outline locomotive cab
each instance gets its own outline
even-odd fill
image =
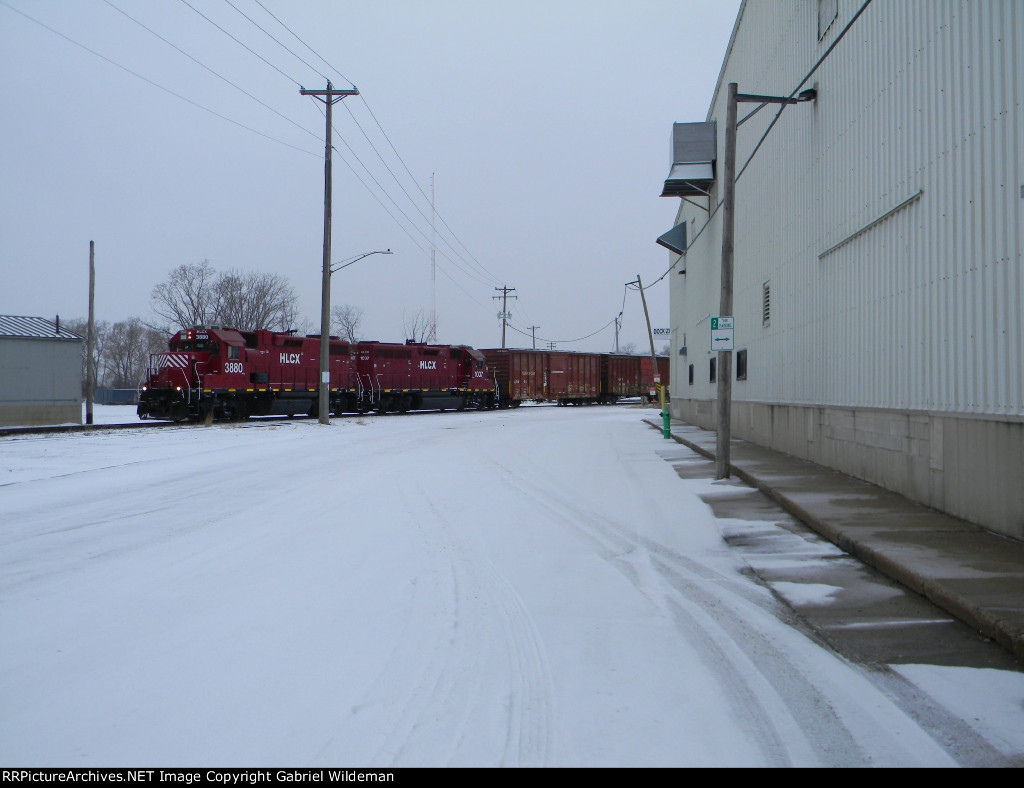
[[[245,390],[245,340],[240,332],[219,327],[197,326],[177,332],[169,341],[167,353],[151,354],[147,381],[140,390],[138,412],[139,417],[180,421],[205,418],[217,405],[203,394],[209,394],[214,385],[235,391]],[[219,407],[218,417],[236,415],[230,408]]]

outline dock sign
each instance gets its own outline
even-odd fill
[[[730,317],[720,316],[711,318],[711,351],[730,351],[734,349],[734,317]]]

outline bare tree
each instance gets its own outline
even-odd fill
[[[333,306],[331,313],[331,333],[353,344],[360,340],[359,331],[364,313],[362,308],[347,304]]]
[[[110,329],[103,356],[107,384],[113,388],[137,388],[144,379],[148,370],[149,354],[166,348],[166,340],[160,333],[148,327],[138,317],[132,317],[126,320],[114,323]]]
[[[111,327],[108,321],[94,321],[94,328],[95,337],[94,342],[93,356],[91,360],[93,375],[97,387],[103,385],[102,375],[104,371],[101,362],[105,353],[105,347]],[[67,330],[86,339],[88,331],[88,320],[84,318],[78,318],[64,322]],[[83,342],[82,349],[82,388],[83,396],[87,393],[88,367],[90,361],[87,357],[88,351],[87,342]]]
[[[637,354],[637,346],[635,342],[630,342],[623,345],[622,346],[620,351],[622,354],[633,355]]]
[[[670,356],[670,344],[666,342],[658,353],[659,356]]]
[[[430,322],[429,318],[422,308],[407,316],[403,310],[403,330],[406,340],[420,343],[425,341],[430,332]]]
[[[215,285],[216,301],[214,322],[242,330],[266,329],[271,330],[288,330],[294,327],[297,317],[297,298],[292,287],[286,278],[277,274],[254,272],[244,273],[234,270],[219,275]]]
[[[241,330],[267,329],[272,330],[289,330],[297,319],[297,298],[292,287],[286,278],[277,274],[253,272],[245,273],[234,270],[219,274],[205,259],[201,264],[182,265],[172,271],[167,281],[154,287],[151,298],[153,312],[174,328],[186,329],[199,325],[222,324]]]
[[[168,280],[155,286],[151,293],[151,307],[156,314],[176,328],[185,329],[195,326],[209,324],[213,320],[216,301],[215,287],[217,274],[207,259],[197,264],[183,264],[171,271]]]

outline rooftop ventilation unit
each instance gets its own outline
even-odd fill
[[[707,196],[715,178],[716,146],[716,125],[714,121],[691,123],[674,123],[672,133],[672,163],[669,175],[665,182],[661,197]]]

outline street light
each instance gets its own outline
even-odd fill
[[[329,424],[329,392],[330,388],[329,353],[330,318],[329,313],[329,287],[325,287],[321,315],[321,346],[319,370],[320,374],[320,381],[318,401],[319,423],[324,424]],[[392,254],[391,249],[368,252],[343,261],[332,267],[325,264],[325,279],[329,285],[330,275],[364,258],[374,254]]]
[[[342,261],[330,269],[330,273],[332,274],[355,263],[364,258],[376,254],[393,254],[392,250],[388,249],[386,250],[372,251],[355,256]]]
[[[721,294],[718,316],[731,318],[733,311],[733,287],[736,163],[737,128],[769,104],[789,105],[817,101],[817,88],[810,88],[784,97],[754,94],[739,94],[737,82],[728,83],[726,115],[724,170],[721,174],[722,210]],[[710,189],[715,179],[714,165],[716,138],[714,122],[673,125],[673,164],[661,196],[680,196],[688,201],[688,196],[702,195],[708,198],[709,208],[693,203],[710,214]],[[717,381],[716,479],[728,478],[730,474],[732,351],[731,345],[728,350],[718,350]],[[662,235],[656,242],[676,253],[685,254],[687,246],[685,229],[674,238],[671,231]],[[738,103],[751,103],[759,105],[742,119],[738,119]],[[767,134],[781,115],[781,110],[768,127]],[[760,140],[751,155],[751,159],[761,145]]]

